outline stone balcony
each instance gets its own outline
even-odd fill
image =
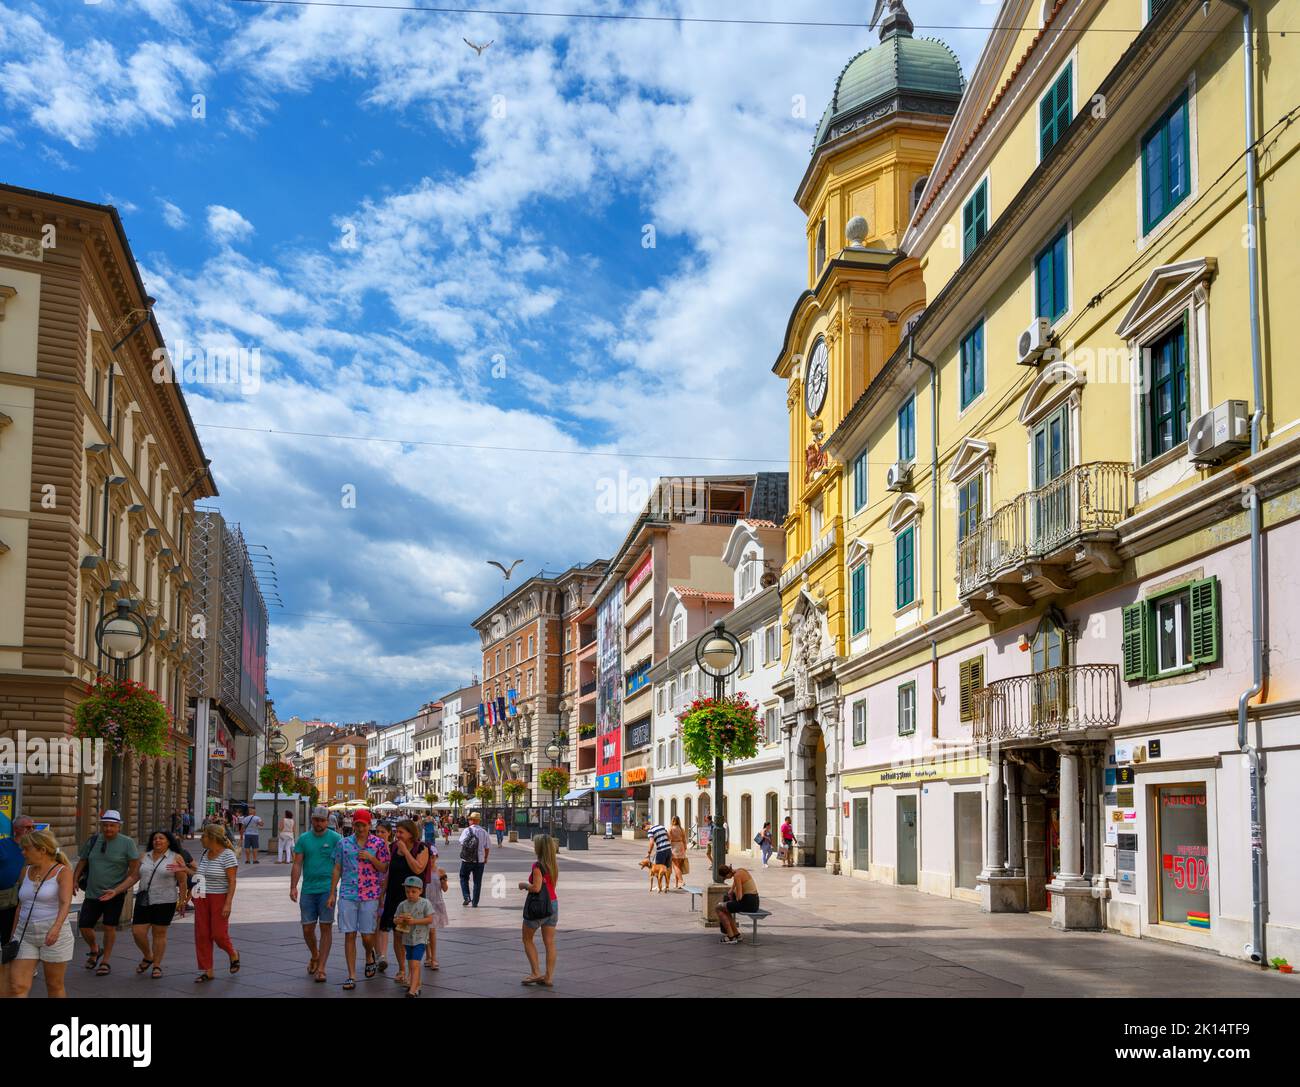
[[[1115,551],[1118,524],[1129,514],[1132,470],[1127,462],[1094,462],[1073,467],[1042,488],[1022,493],[994,511],[957,545],[958,595],[965,605],[991,621],[1002,613],[1032,607],[1037,600],[1070,592],[1078,580],[1096,572],[1117,570],[1121,563]]]
[[[993,681],[973,693],[972,739],[977,743],[1001,742],[1015,740],[1051,740],[1071,737],[1084,738],[1088,733],[1107,730],[1118,724],[1120,679],[1118,665],[1086,664],[1051,669],[1028,675]]]

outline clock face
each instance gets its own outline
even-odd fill
[[[825,340],[819,339],[808,362],[805,385],[805,404],[807,413],[810,418],[816,417],[825,402],[828,379],[828,350]]]

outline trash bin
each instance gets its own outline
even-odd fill
[[[569,829],[567,832],[566,848],[570,850],[589,850],[589,844],[588,843],[589,833],[586,829]]]

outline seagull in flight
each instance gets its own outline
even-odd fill
[[[471,48],[475,50],[477,55],[481,57],[483,53],[488,47],[494,43],[494,39],[484,44],[480,45],[474,43],[465,38],[461,39]]]
[[[487,563],[496,567],[500,570],[507,581],[509,580],[515,568],[524,561],[523,558],[514,560],[508,568],[501,563],[495,560],[487,560]]]

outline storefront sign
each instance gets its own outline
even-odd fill
[[[1133,750],[1132,744],[1116,744],[1115,757],[1117,763],[1122,765],[1132,762]]]
[[[636,785],[645,783],[648,779],[649,773],[646,768],[633,768],[625,772],[624,777],[625,782],[629,785]]]
[[[626,579],[626,596],[631,597],[640,587],[653,570],[653,551],[648,551],[642,561]]]
[[[1148,751],[1149,757],[1153,759],[1161,757],[1161,739],[1154,739],[1149,741],[1148,746]]]
[[[598,791],[614,790],[622,787],[622,776],[621,771],[617,773],[598,775],[595,780],[595,789]]]
[[[1106,792],[1103,797],[1103,801],[1104,805],[1113,807],[1118,805],[1117,792]]]
[[[1122,893],[1133,895],[1137,894],[1136,881],[1136,873],[1133,871],[1118,871],[1118,890]]]
[[[1124,833],[1118,835],[1118,847],[1122,850],[1127,850],[1136,853],[1139,848],[1139,836],[1134,833]]]
[[[1135,780],[1134,775],[1134,770],[1131,766],[1117,767],[1117,784],[1122,785],[1133,785]]]
[[[1114,768],[1108,767],[1104,769],[1104,784],[1107,789],[1113,788],[1116,783],[1116,772]]]
[[[1134,807],[1134,789],[1131,787],[1117,789],[1115,802],[1118,806],[1125,807]]]
[[[867,788],[878,785],[902,785],[941,780],[946,780],[985,776],[988,772],[988,759],[981,757],[965,757],[935,762],[895,766],[886,769],[846,774],[843,780],[844,787],[851,789]]]
[[[1121,871],[1136,871],[1136,852],[1131,850],[1121,849],[1117,849],[1117,868]]]

